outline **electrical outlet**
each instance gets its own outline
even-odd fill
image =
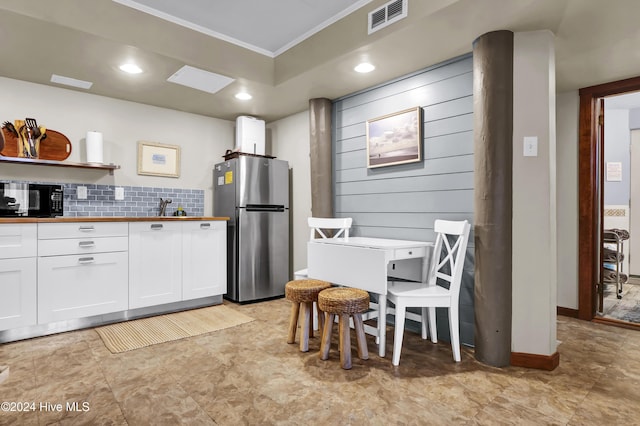
[[[85,186],[78,186],[77,189],[77,199],[80,200],[86,200],[87,198],[87,187]]]
[[[118,201],[123,201],[124,199],[124,188],[122,187],[116,187],[115,190],[115,200]]]

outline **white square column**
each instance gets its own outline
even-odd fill
[[[540,355],[551,360],[557,349],[556,335],[557,275],[556,172],[556,144],[555,53],[554,36],[550,31],[519,32],[514,34],[513,154],[513,262],[512,277],[513,283],[512,304],[512,354]]]

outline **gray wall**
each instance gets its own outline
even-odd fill
[[[334,101],[333,113],[333,136],[335,200],[335,216],[354,218],[352,235],[361,236],[431,241],[435,240],[433,225],[435,219],[468,220],[473,224],[473,184],[474,180],[473,139],[472,58],[470,54]],[[366,165],[366,120],[417,106],[423,108],[423,160],[419,162],[368,169]],[[473,231],[470,237],[460,299],[461,342],[473,345],[474,322],[473,299]],[[438,312],[438,336],[448,341],[448,322],[445,311]]]

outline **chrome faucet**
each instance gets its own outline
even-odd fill
[[[172,203],[172,200],[170,199],[164,199],[160,198],[159,212],[159,216],[165,216],[166,212],[166,208],[168,204]]]

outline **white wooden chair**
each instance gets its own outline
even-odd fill
[[[349,238],[349,232],[352,222],[352,218],[326,218],[308,217],[308,225],[310,229],[310,240],[318,238],[338,238],[340,237]],[[308,277],[308,270],[307,268],[294,272],[294,279],[304,279]]]
[[[455,221],[436,220],[434,226],[437,236],[430,267],[427,283],[397,282],[389,282],[387,299],[395,305],[395,329],[392,365],[399,365],[403,336],[406,312],[407,307],[421,307],[422,338],[427,339],[427,317],[432,342],[437,344],[436,312],[435,307],[448,307],[451,343],[454,361],[461,362],[459,335],[459,298],[463,269],[470,229],[469,221]],[[449,282],[449,289],[436,284],[439,279]]]
[[[326,218],[308,217],[308,225],[310,229],[310,240],[318,238],[348,238],[350,229],[352,224],[352,218]],[[295,280],[308,278],[308,269],[306,268],[294,272],[294,278]],[[318,323],[317,306],[314,302],[313,309],[313,329],[318,331]]]

